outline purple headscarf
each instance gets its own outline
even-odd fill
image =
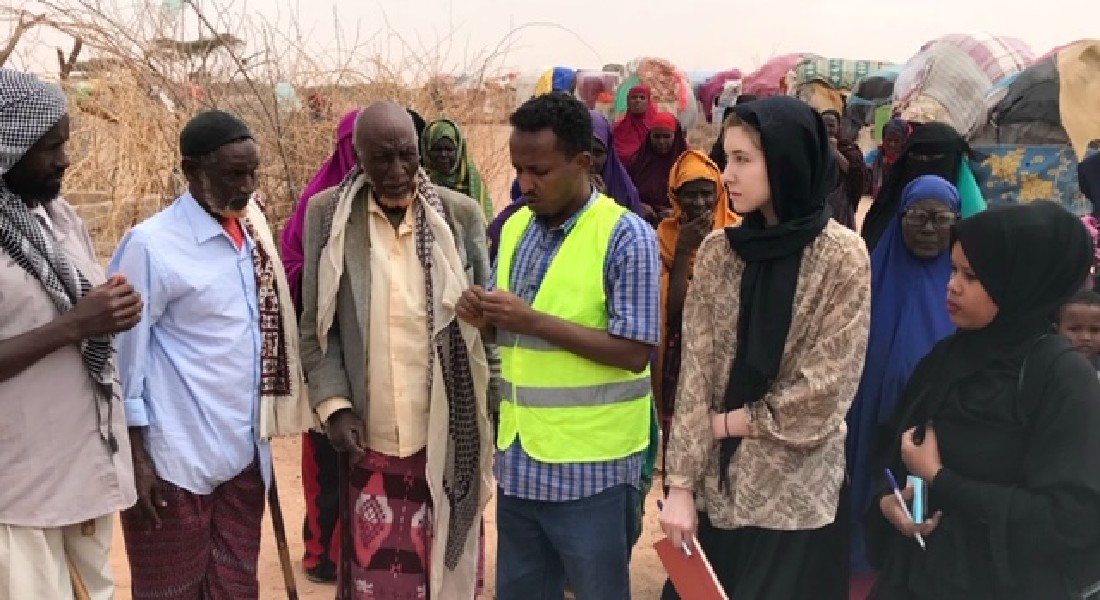
[[[359,110],[353,110],[344,115],[340,121],[336,133],[336,145],[333,153],[325,162],[304,190],[293,214],[286,224],[281,236],[280,251],[287,277],[289,290],[297,308],[301,308],[300,286],[302,269],[304,261],[303,236],[304,222],[309,200],[318,193],[339,184],[356,164],[353,142],[354,126]]]
[[[607,149],[607,160],[601,173],[602,178],[605,184],[608,196],[636,214],[641,214],[641,203],[639,193],[635,185],[614,149],[614,143],[611,124],[601,112],[590,110],[593,129],[593,136],[604,144]]]
[[[590,110],[594,138],[602,142],[607,150],[607,160],[600,174],[606,188],[606,195],[635,214],[642,215],[639,193],[637,189],[614,149],[612,126],[603,114],[594,110]],[[522,194],[518,179],[514,179],[510,195],[513,201],[500,212],[488,226],[487,235],[489,246],[490,260],[495,261],[501,231],[508,218],[524,205]]]

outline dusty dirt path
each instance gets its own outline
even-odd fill
[[[287,525],[291,556],[294,561],[297,584],[301,600],[333,600],[335,587],[313,584],[306,580],[299,563],[303,550],[301,528],[304,517],[304,505],[300,469],[300,443],[298,439],[278,439],[274,444],[274,459],[284,515]],[[664,580],[664,572],[651,545],[661,537],[655,515],[657,494],[651,494],[647,501],[647,517],[644,534],[636,549],[632,565],[633,597],[639,600],[657,599]],[[269,515],[265,515],[259,573],[261,600],[284,600],[286,596]],[[131,600],[129,572],[121,533],[116,522],[115,543],[112,550],[111,561],[116,578],[118,591],[117,600]],[[494,514],[494,504],[490,504],[487,514],[487,589],[482,598],[493,598],[493,580],[496,562],[495,557],[496,533]]]

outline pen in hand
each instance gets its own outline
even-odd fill
[[[887,479],[891,486],[895,497],[903,510],[906,517],[913,521],[912,515],[903,497],[897,481],[889,468],[885,468],[885,472]],[[918,532],[914,532],[914,536],[917,542],[923,550],[926,550],[926,545],[922,535]]]
[[[693,555],[691,549],[686,540],[681,540],[681,548],[685,555],[690,559]],[[664,505],[662,500],[658,499],[657,504],[659,511],[663,511]]]

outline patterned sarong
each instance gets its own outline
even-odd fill
[[[360,463],[352,468],[348,481],[348,505],[351,509],[353,558],[350,562],[352,596],[356,600],[423,600],[429,598],[430,555],[432,542],[432,514],[430,492],[426,476],[426,450],[405,458],[396,458],[369,450]],[[480,528],[477,594],[483,589],[484,569],[484,528]]]
[[[132,581],[132,597],[136,600],[257,600],[259,596],[257,571],[265,497],[265,488],[257,462],[233,479],[220,485],[210,495],[197,495],[171,484],[163,483],[163,496],[168,506],[157,509],[163,526],[154,530],[135,509],[125,511],[121,518]]]
[[[350,565],[353,595],[356,600],[427,600],[429,592],[429,571],[432,540],[432,512],[430,491],[426,475],[426,450],[408,457],[397,458],[370,451],[351,470],[348,489],[354,555]]]

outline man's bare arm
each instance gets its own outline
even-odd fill
[[[0,382],[10,380],[47,356],[66,346],[77,344],[81,339],[76,329],[65,317],[61,316],[47,324],[11,338],[0,341]]]

